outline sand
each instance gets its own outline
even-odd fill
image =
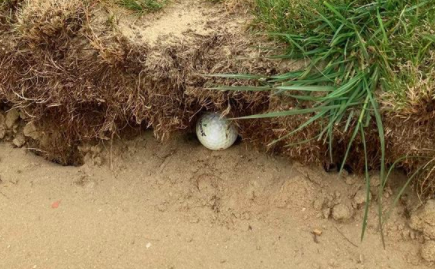
[[[17,143],[15,132],[0,147],[0,268],[57,268],[163,268],[167,269],[234,268],[395,268],[430,268],[431,264],[423,261],[420,254],[424,236],[408,227],[410,213],[420,205],[418,198],[410,191],[394,210],[391,218],[385,227],[386,249],[382,247],[376,213],[376,204],[371,205],[365,240],[360,240],[365,198],[364,177],[325,172],[322,167],[304,166],[288,159],[257,152],[242,142],[225,151],[214,152],[204,149],[193,135],[179,135],[162,144],[153,138],[151,131],[137,136],[132,140],[97,141],[91,146],[84,145],[80,149],[85,157],[85,165],[78,167],[66,167],[51,163],[28,151],[29,144]],[[114,8],[118,29],[133,42],[154,46],[174,42],[181,44],[192,42],[195,36],[221,32],[237,32],[247,26],[248,16],[230,15],[223,10],[199,0],[174,1],[159,13],[142,17]],[[396,173],[385,191],[384,206],[390,205],[406,177]],[[372,197],[376,201],[377,189],[375,172],[372,181]],[[430,249],[425,247],[423,252],[431,257]],[[433,242],[427,241],[423,246],[430,246]]]
[[[303,166],[285,159],[256,152],[241,143],[225,151],[214,152],[204,149],[193,136],[180,136],[162,145],[149,132],[131,141],[122,140],[115,143],[81,148],[87,155],[85,165],[80,167],[64,167],[49,162],[22,149],[17,149],[6,143],[0,144],[0,268],[281,268],[429,268],[421,260],[419,253],[420,244],[409,229],[402,214],[403,206],[398,207],[386,229],[386,251],[382,247],[377,225],[373,207],[366,236],[361,244],[360,237],[363,210],[354,204],[359,201],[354,196],[363,187],[363,179],[349,175],[344,177],[324,171],[320,168]],[[337,205],[349,206],[351,217],[340,221],[324,217],[324,213]]]

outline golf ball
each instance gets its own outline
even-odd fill
[[[222,119],[218,113],[206,113],[199,118],[196,126],[196,130],[197,136],[202,145],[211,150],[223,150],[228,148],[233,145],[237,138],[238,134],[236,129],[234,125],[230,123],[227,119],[223,118]]]

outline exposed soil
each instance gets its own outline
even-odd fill
[[[218,5],[209,2],[194,0],[185,0],[181,1],[173,1],[160,12],[152,14],[139,18],[134,14],[129,14],[125,11],[120,9],[113,9],[112,11],[118,19],[118,29],[126,36],[136,43],[154,46],[160,41],[163,43],[170,41],[181,43],[191,43],[195,42],[195,37],[206,36],[212,34],[224,33],[229,33],[241,35],[241,30],[249,20],[249,16],[237,16],[231,15]]]
[[[288,160],[255,152],[240,144],[222,152],[212,152],[201,146],[195,137],[183,136],[161,145],[148,132],[133,140],[80,148],[85,155],[86,164],[81,167],[65,167],[50,163],[22,149],[15,149],[8,143],[0,143],[0,221],[0,268],[7,268],[413,268],[430,268],[421,260],[419,252],[421,236],[408,228],[404,212],[405,206],[399,204],[386,229],[386,250],[383,249],[377,228],[375,210],[372,205],[366,238],[360,243],[360,237],[364,200],[361,196],[363,178],[327,173],[315,167],[306,167]],[[406,203],[416,205],[410,196]]]

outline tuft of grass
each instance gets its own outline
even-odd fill
[[[167,0],[119,0],[118,4],[126,8],[136,12],[139,13],[144,13],[155,12],[162,9],[167,3]]]
[[[12,3],[12,0],[0,0],[0,5],[4,5]]]
[[[15,8],[23,2],[23,0],[0,0],[0,8]]]
[[[307,59],[309,63],[305,69],[257,79],[258,87],[217,87],[213,89],[240,91],[272,91],[276,94],[293,97],[300,105],[290,110],[250,116],[241,119],[277,117],[305,114],[311,117],[298,128],[272,142],[272,144],[285,139],[317,121],[322,121],[323,127],[313,139],[321,140],[329,144],[329,152],[332,160],[334,130],[340,127],[342,132],[351,134],[342,163],[342,170],[351,151],[355,140],[359,137],[364,149],[366,179],[369,187],[367,145],[365,135],[372,126],[376,126],[379,137],[381,154],[379,158],[381,183],[379,188],[378,203],[379,226],[383,243],[383,223],[382,196],[386,180],[385,173],[385,145],[384,130],[377,91],[390,92],[399,97],[406,88],[402,88],[411,78],[397,67],[409,62],[415,66],[434,67],[430,60],[429,50],[434,49],[435,7],[432,0],[337,0],[323,1],[255,0],[257,21],[262,28],[269,32],[270,36],[286,43],[287,47],[285,53],[274,56],[279,59]],[[362,228],[362,239],[366,228],[369,205],[367,201]],[[252,79],[252,77],[240,75],[236,78]],[[234,74],[227,77],[234,78]]]

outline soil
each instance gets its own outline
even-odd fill
[[[146,44],[152,46],[159,46],[170,43],[187,44],[193,44],[197,41],[198,37],[221,33],[230,34],[237,34],[241,37],[242,30],[252,18],[246,14],[239,16],[229,13],[220,5],[214,4],[210,2],[198,0],[180,0],[172,2],[160,12],[147,15],[139,18],[136,14],[129,14],[124,10],[116,8],[111,10],[117,19],[117,29],[132,41],[138,44]]]
[[[80,167],[64,167],[46,161],[23,149],[14,148],[10,143],[0,143],[0,221],[0,268],[430,268],[419,258],[420,239],[407,227],[403,204],[398,206],[386,228],[386,250],[383,249],[376,223],[375,207],[372,206],[366,235],[362,243],[360,238],[364,201],[357,195],[363,187],[363,178],[326,172],[316,167],[306,167],[282,158],[254,152],[241,143],[225,151],[212,152],[201,146],[194,136],[187,135],[179,136],[164,144],[157,142],[149,131],[134,140],[80,147],[87,163]],[[347,212],[334,212],[338,206]]]
[[[0,268],[231,268],[429,268],[435,260],[432,237],[433,202],[427,208],[419,209],[421,203],[413,193],[407,193],[394,210],[385,228],[385,249],[383,248],[378,227],[375,202],[371,207],[364,240],[360,242],[365,202],[364,178],[346,174],[326,173],[323,168],[304,166],[288,159],[256,152],[242,142],[226,151],[212,152],[201,146],[194,136],[186,134],[177,136],[162,144],[153,138],[151,131],[142,134],[131,140],[101,141],[79,147],[85,165],[78,167],[67,167],[48,162],[30,152],[44,153],[42,148],[32,148],[32,141],[52,139],[17,110],[12,109],[4,116],[0,112],[0,139],[7,141],[0,144]],[[198,41],[197,37],[214,33],[241,33],[248,17],[228,14],[223,9],[199,0],[174,1],[160,13],[140,17],[114,7],[107,12],[115,14],[118,29],[133,42],[155,46],[176,42],[187,47]],[[400,174],[395,174],[384,194],[384,207],[390,205],[406,177]],[[373,173],[370,198],[376,201],[379,183]],[[237,40],[245,38],[245,35],[237,35]]]

